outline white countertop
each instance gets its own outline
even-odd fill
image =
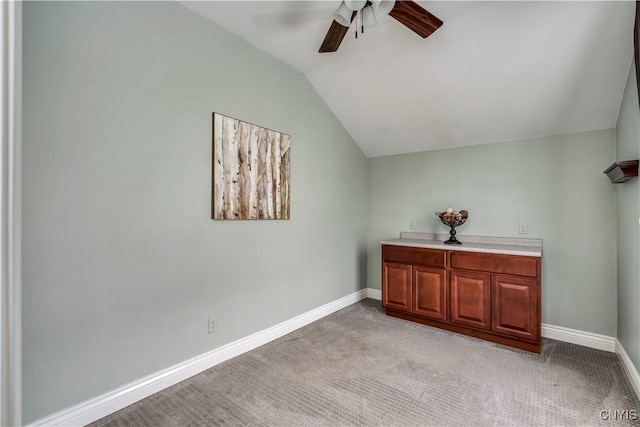
[[[405,246],[460,251],[493,253],[497,254],[514,255],[538,257],[542,257],[542,239],[527,239],[473,236],[468,236],[456,235],[457,239],[464,243],[460,245],[443,244],[443,241],[448,239],[449,235],[431,233],[409,232],[404,232],[400,234],[400,238],[382,241],[381,243],[385,245]]]

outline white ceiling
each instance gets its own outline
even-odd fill
[[[317,53],[332,19],[331,14],[340,3],[336,1],[196,1],[183,4],[303,73],[366,155],[370,157],[615,127],[633,52],[634,1],[557,1],[553,2],[499,1],[418,1],[420,5],[444,21],[444,26],[424,40],[388,15],[356,40],[351,29],[336,53]]]

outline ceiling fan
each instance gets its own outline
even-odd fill
[[[388,14],[411,30],[424,38],[428,37],[442,25],[444,22],[413,1],[361,0],[343,0],[333,15],[334,19],[319,50],[320,53],[337,51],[353,20],[360,14],[361,30],[376,25],[379,16]],[[356,19],[356,28],[358,23]]]

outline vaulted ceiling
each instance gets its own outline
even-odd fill
[[[196,1],[183,4],[303,73],[365,154],[369,157],[609,128],[615,127],[633,52],[634,1],[557,1],[553,2],[533,1],[422,1],[416,2],[444,21],[444,25],[424,40],[389,16],[382,17],[377,26],[369,28],[356,40],[351,29],[336,53],[317,53],[340,1]]]

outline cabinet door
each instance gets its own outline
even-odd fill
[[[411,266],[406,264],[391,263],[383,262],[382,303],[383,307],[410,312],[412,307],[411,276]]]
[[[492,331],[500,333],[536,341],[539,335],[539,309],[538,305],[539,295],[539,285],[537,280],[518,277],[496,275],[492,277],[492,300],[493,305],[492,320]]]
[[[413,313],[423,316],[439,320],[446,320],[446,277],[445,270],[429,268],[425,267],[413,266]]]
[[[451,316],[450,321],[453,323],[476,328],[490,330],[491,324],[490,275],[482,273],[450,270],[450,304]]]

